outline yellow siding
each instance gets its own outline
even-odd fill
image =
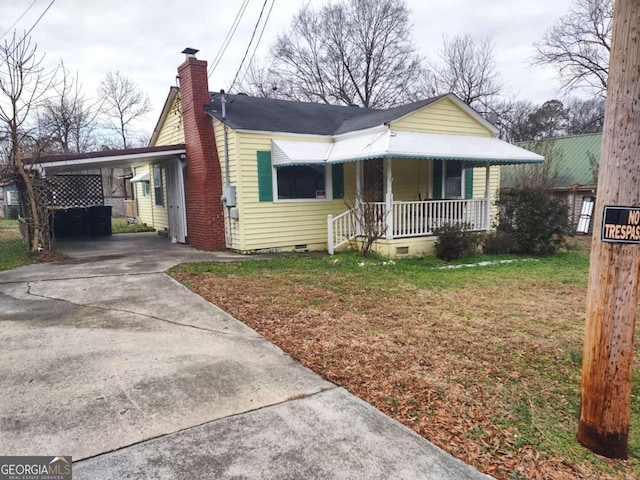
[[[143,197],[143,191],[142,182],[135,183],[136,188],[135,193],[138,211],[138,218],[140,222],[153,227],[153,218],[152,199],[151,194]],[[150,171],[149,170],[149,166],[139,167],[135,168],[134,175]]]
[[[135,174],[146,172],[150,173],[149,195],[145,197],[142,194],[142,187],[141,183],[137,183],[136,188],[136,195],[139,221],[153,227],[157,230],[168,230],[168,213],[166,208],[167,202],[167,194],[166,175],[163,175],[163,192],[164,206],[155,205],[155,196],[153,170],[152,164],[142,167],[135,168]],[[173,144],[184,143],[184,135],[182,123],[181,108],[179,97],[177,95],[161,127],[156,140],[152,146],[172,145]]]
[[[473,168],[473,198],[484,198],[485,196],[486,169],[483,167]],[[490,166],[490,184],[491,198],[494,199],[499,189],[500,179],[500,166]]]
[[[493,203],[498,195],[500,184],[500,166],[490,166],[490,189],[492,206],[491,204],[491,215],[492,219],[495,219],[497,214],[497,208]],[[486,170],[483,166],[478,168],[474,168],[473,172],[473,198],[485,198],[486,174]]]
[[[492,132],[448,98],[445,98],[441,100],[426,106],[398,120],[391,123],[392,128],[403,131],[458,134],[487,136],[491,136]]]
[[[243,211],[241,206],[243,194],[243,178],[238,176],[238,169],[236,148],[238,133],[231,129],[227,129],[227,146],[229,154],[229,161],[230,183],[236,186],[236,191],[237,207],[241,213]],[[214,119],[214,131],[221,171],[223,185],[226,184],[226,164],[224,142],[224,125],[219,121]],[[245,231],[241,228],[242,222],[242,214],[239,220],[231,220],[227,219],[226,225],[231,225],[232,244],[226,246],[240,250],[238,246],[244,243]],[[225,210],[225,215],[228,215],[228,210]]]
[[[184,134],[182,120],[180,98],[177,96],[167,115],[161,127],[157,138],[153,146],[171,145],[174,144],[184,143]]]
[[[259,202],[258,197],[257,151],[271,151],[271,139],[289,139],[327,142],[331,139],[308,136],[275,136],[268,134],[237,132],[233,135],[229,135],[229,152],[232,183],[236,184],[239,214],[239,220],[233,222],[233,249],[246,252],[257,250],[291,250],[297,245],[306,245],[309,250],[325,250],[327,246],[327,214],[335,215],[344,212],[347,208],[344,199],[320,201],[273,202]],[[221,159],[223,178],[224,180],[224,145],[221,140],[223,128],[215,121],[217,145]],[[355,165],[345,165],[345,187],[355,184]],[[346,188],[345,198],[349,198],[349,190]],[[236,183],[237,173],[241,176]],[[239,168],[235,158],[240,160]]]
[[[163,192],[164,206],[155,205],[155,201],[154,178],[152,165],[141,167],[135,168],[135,174],[149,172],[150,176],[149,193],[147,197],[143,196],[142,185],[140,182],[136,183],[136,193],[138,212],[138,217],[140,222],[151,226],[157,230],[168,230],[168,214],[166,208],[167,202],[166,175],[163,176]]]
[[[392,163],[393,187],[393,197],[395,201],[414,201],[425,200],[429,198],[429,193],[431,180],[429,177],[429,169],[430,161],[423,160],[401,159],[393,159]]]
[[[163,206],[156,205],[155,200],[155,191],[154,187],[156,180],[154,177],[154,169],[150,167],[150,193],[153,222],[152,226],[159,231],[169,229],[168,220],[168,213],[166,208],[167,202],[167,197],[166,174],[163,173],[162,179],[163,185]]]

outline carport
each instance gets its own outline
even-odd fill
[[[38,165],[46,176],[61,179],[56,187],[54,181],[54,204],[69,210],[68,218],[72,219],[78,215],[80,209],[94,208],[101,216],[100,222],[89,222],[100,226],[96,229],[101,233],[106,232],[103,222],[104,212],[97,207],[104,205],[104,198],[94,190],[90,192],[91,182],[73,182],[75,189],[87,189],[79,200],[69,195],[55,194],[55,188],[60,189],[79,178],[70,176],[65,179],[64,175],[76,174],[92,170],[130,167],[134,168],[152,165],[159,166],[163,171],[163,176],[166,180],[168,217],[170,234],[180,243],[186,243],[187,231],[183,168],[186,163],[186,150],[184,144],[169,145],[83,153],[54,155],[42,157],[37,160]],[[89,233],[81,229],[70,226],[68,231],[80,235]],[[133,182],[145,180],[141,174],[129,180]]]

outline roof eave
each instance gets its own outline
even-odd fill
[[[161,128],[165,121],[175,101],[179,94],[179,88],[175,86],[171,86],[162,110],[157,122],[155,126],[150,140],[147,146],[154,146],[157,140],[161,130]]]

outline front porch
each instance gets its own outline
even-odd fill
[[[434,232],[446,225],[457,225],[468,231],[488,231],[491,226],[492,177],[494,182],[493,189],[497,188],[499,170],[487,164],[480,168],[473,164],[461,161],[389,159],[369,160],[356,162],[354,206],[341,214],[327,217],[327,248],[330,255],[338,248],[366,238],[375,238],[376,247],[383,246],[387,256],[406,254],[419,255],[430,253],[435,242]],[[427,174],[421,183],[428,200],[404,200],[407,196],[407,182],[394,182],[394,162],[399,179],[409,178],[403,170],[411,172],[422,163],[427,165]],[[413,248],[409,248],[406,239],[412,239]],[[384,201],[367,201],[380,196]],[[376,173],[375,161],[380,167]],[[424,245],[419,244],[422,236]],[[377,193],[375,185],[380,185]],[[482,179],[479,173],[485,173]],[[376,177],[380,180],[371,182]],[[397,251],[392,252],[395,245]]]
[[[446,225],[458,225],[469,231],[485,231],[490,229],[490,200],[484,199],[447,200],[434,200],[411,202],[392,202],[390,209],[385,202],[364,203],[336,216],[329,215],[327,219],[328,237],[328,251],[331,255],[339,248],[372,231],[377,239],[389,241],[399,239],[433,236],[435,230]]]

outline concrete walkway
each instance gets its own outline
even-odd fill
[[[226,253],[207,253],[171,243],[153,234],[131,234],[91,240],[62,242],[58,247],[72,258],[62,263],[29,266],[0,273],[0,455],[73,455],[75,479],[173,479],[248,478],[474,479],[489,478],[449,455],[379,411],[300,365],[252,330],[162,273],[169,267],[187,261],[238,261],[248,257]]]

